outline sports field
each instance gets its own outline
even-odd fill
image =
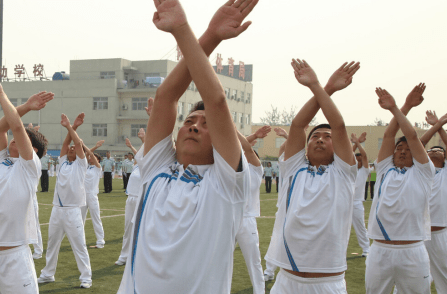
[[[93,286],[89,289],[80,289],[79,272],[70,246],[66,237],[62,243],[54,283],[40,284],[40,293],[116,293],[119,287],[124,267],[113,265],[120,253],[124,228],[124,213],[125,203],[127,198],[123,189],[123,183],[121,179],[114,179],[113,184],[113,191],[109,194],[103,194],[103,184],[101,179],[99,199],[106,243],[103,249],[89,248],[96,244],[96,239],[91,221],[87,219],[85,228],[87,242],[93,274]],[[352,229],[347,255],[348,269],[346,273],[346,279],[348,293],[365,293],[364,281],[365,259],[360,256],[362,252],[357,242],[354,230]],[[261,217],[257,219],[260,242],[261,257],[265,256],[270,241],[276,209],[277,193],[266,194],[263,184],[261,189]],[[55,181],[56,177],[50,177],[50,188],[48,193],[37,193],[44,250],[43,258],[35,261],[37,276],[39,277],[41,269],[45,266],[45,255],[48,237],[48,226],[51,210]],[[232,286],[232,293],[243,294],[253,293],[251,284],[241,251],[237,246],[234,256],[234,266]],[[370,207],[372,201],[365,201],[365,217],[367,222]],[[268,293],[275,281],[266,282],[266,293]],[[194,276],[193,269],[185,269],[185,272]],[[436,293],[433,284],[431,293]],[[265,269],[265,260],[262,264]],[[274,184],[272,190],[276,189]]]

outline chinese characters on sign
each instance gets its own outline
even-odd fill
[[[221,73],[223,69],[222,61],[222,57],[221,54],[218,53],[217,55],[216,66],[216,71],[217,73]]]
[[[222,63],[223,59],[221,54],[217,53],[215,69],[216,73],[223,74],[231,77],[235,77],[235,70],[238,71],[237,76],[238,80],[239,79],[245,80],[246,76],[245,66],[245,62],[239,61],[239,65],[234,65],[235,60],[232,58],[228,58],[228,71],[224,67]]]
[[[240,61],[239,64],[239,78],[245,79],[245,66],[244,62]]]
[[[22,64],[18,64],[14,66],[14,76],[15,77],[10,80],[17,81],[21,81],[42,80],[48,80],[48,79],[45,74],[44,67],[44,65],[40,64],[35,64],[33,68],[34,79],[30,79],[26,70],[25,66]],[[9,81],[8,72],[7,66],[3,66],[0,70],[0,81],[5,81],[3,80]]]
[[[229,76],[233,77],[234,73],[234,60],[231,58],[228,59],[229,67],[228,72]]]

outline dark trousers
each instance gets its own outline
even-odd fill
[[[370,191],[371,199],[375,198],[374,197],[374,191],[375,181],[370,181]]]
[[[369,183],[370,182],[366,182],[365,189],[364,199],[367,200],[368,191]]]
[[[279,181],[279,177],[276,177],[275,181],[276,179],[276,190],[278,193]]]
[[[48,174],[48,170],[42,170],[41,179],[41,191],[44,192],[48,192],[49,181]]]
[[[105,193],[110,193],[112,190],[112,172],[104,172],[104,187]]]
[[[265,188],[267,193],[270,193],[271,191],[272,177],[267,177],[266,175],[265,180]]]
[[[124,188],[126,191],[128,183],[131,173],[123,173],[123,180]]]

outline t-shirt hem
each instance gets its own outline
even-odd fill
[[[427,236],[411,236],[407,237],[390,237],[390,241],[425,241],[430,239],[427,239]],[[367,237],[370,239],[377,240],[381,240],[386,241],[386,239],[382,236],[375,236],[367,234]]]
[[[298,268],[300,272],[304,272],[323,273],[336,273],[347,270],[347,265],[341,266],[342,267],[328,268],[320,268],[300,267],[298,264],[297,267]],[[265,256],[264,259],[269,262],[275,265],[284,269],[291,270],[293,270],[290,264],[285,264],[274,259],[268,258],[270,257]]]
[[[0,242],[0,247],[8,247],[19,246],[33,244],[37,244],[38,240],[36,239],[28,239],[23,241],[9,242]]]

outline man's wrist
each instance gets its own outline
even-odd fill
[[[181,36],[182,36],[186,33],[188,33],[188,31],[192,31],[188,23],[188,22],[185,23],[172,30],[171,33],[176,39]]]
[[[308,87],[315,95],[315,92],[317,92],[321,90],[324,90],[320,83],[318,81],[315,83],[313,83],[308,86]]]
[[[217,47],[222,41],[213,31],[208,28],[207,29],[200,38],[199,41],[202,45],[205,44],[209,44],[215,46],[213,47]]]
[[[324,88],[324,89],[329,96],[331,96],[337,91],[329,85],[326,85]]]

